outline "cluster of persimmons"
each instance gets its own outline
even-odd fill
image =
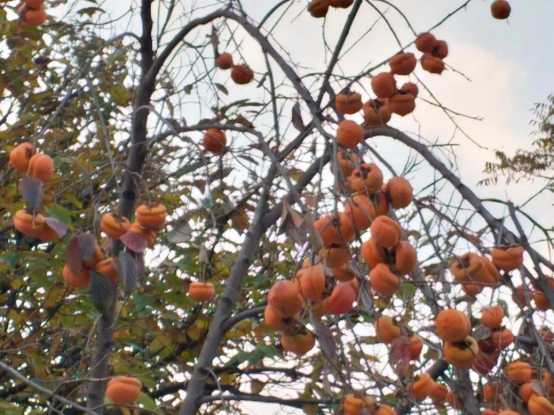
[[[23,0],[23,1],[18,9],[18,13],[21,21],[28,26],[34,27],[38,27],[46,21],[47,17],[44,5],[45,0]],[[7,3],[13,0],[0,0],[0,3]]]
[[[36,181],[45,182],[50,179],[54,171],[54,164],[51,157],[42,153],[35,153],[32,143],[24,142],[13,148],[9,155],[10,163],[15,170],[28,176]],[[35,211],[37,207],[32,208],[28,208],[17,211],[14,216],[13,221],[14,227],[25,236],[37,239],[43,242],[50,242],[61,236],[56,229],[50,226],[51,222],[40,213]]]
[[[135,220],[133,224],[126,218],[113,213],[107,213],[101,218],[100,229],[111,240],[126,240],[126,246],[132,250],[143,245],[153,247],[157,235],[164,227],[167,213],[164,204],[159,203],[153,206],[144,204],[137,207],[135,213]],[[119,280],[118,264],[117,257],[106,257],[100,245],[95,241],[89,257],[83,257],[76,269],[70,269],[69,261],[64,267],[62,274],[66,283],[73,288],[84,288],[90,284],[92,270],[102,275],[114,283]],[[32,144],[25,142],[12,149],[9,157],[11,165],[16,171],[27,174],[33,180],[45,182],[51,178],[54,172],[54,162],[50,156],[40,153],[35,153]],[[45,218],[39,213],[30,209],[16,211],[13,221],[15,229],[24,235],[32,239],[37,239],[42,242],[50,242],[62,236],[58,230],[49,226],[49,218]],[[129,377],[122,376],[114,378],[108,382],[106,394],[116,405],[129,405],[138,398],[142,385],[139,380]],[[195,288],[191,285],[191,297],[195,295]]]

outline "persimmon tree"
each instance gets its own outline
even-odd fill
[[[25,1],[4,2],[0,15],[2,26],[0,181],[0,408],[4,413],[179,414],[245,412],[244,401],[278,405],[307,413],[386,414],[463,412],[470,414],[553,414],[554,371],[551,311],[554,306],[550,229],[510,201],[482,200],[459,179],[454,148],[396,129],[394,123],[425,105],[437,106],[467,143],[474,141],[456,125],[462,115],[442,104],[424,81],[429,76],[448,78],[459,70],[448,66],[449,41],[435,38],[434,31],[473,5],[471,0],[461,2],[432,27],[420,28],[394,4],[384,0],[270,1],[261,19],[254,19],[239,0],[184,4],[171,0],[130,2],[122,15],[109,14],[98,3]],[[326,65],[313,71],[294,63],[273,29],[296,17],[321,19]],[[398,43],[381,63],[367,57],[355,71],[341,62],[363,45],[374,24],[383,24]],[[510,4],[497,0],[491,3],[491,24],[510,15]],[[402,163],[379,154],[378,141],[406,155]],[[408,31],[401,37],[388,17],[391,12],[401,17]],[[489,204],[501,202],[507,210],[503,217],[494,216]],[[361,21],[370,29],[357,38],[351,27]],[[541,132],[549,132],[551,112],[543,113]],[[340,35],[333,40],[326,30],[340,24]],[[549,167],[549,157],[540,153],[541,169]],[[538,142],[542,151],[552,152],[546,139]],[[537,248],[535,234],[547,241]],[[413,178],[426,174],[427,184]]]

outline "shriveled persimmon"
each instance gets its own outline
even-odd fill
[[[411,74],[414,70],[417,64],[417,59],[413,53],[405,52],[401,52],[396,55],[389,60],[389,64],[391,68],[391,73],[398,75],[407,75]]]
[[[386,125],[390,120],[392,116],[392,113],[388,105],[388,100],[384,99],[373,99],[375,100],[370,100],[363,104],[362,111],[363,109],[365,125],[370,126],[379,126]]]
[[[370,195],[378,191],[383,186],[383,176],[381,171],[377,165],[372,163],[365,163],[362,164],[354,170],[349,178],[349,188],[356,192],[366,192]]]
[[[492,259],[492,263],[499,269],[508,272],[517,269],[521,267],[523,263],[523,258],[524,248],[518,245],[513,246],[496,248],[492,250],[491,255]]]
[[[234,82],[239,85],[244,85],[250,83],[253,79],[254,74],[252,70],[248,66],[244,64],[239,64],[232,67],[231,73],[231,77]]]
[[[351,115],[356,113],[361,110],[363,105],[362,100],[361,94],[354,92],[349,93],[341,93],[336,96],[335,100],[335,104],[338,111],[342,113]]]
[[[377,75],[372,78],[371,82],[371,86],[373,91],[378,98],[389,98],[393,96],[396,92],[396,81],[393,74],[386,72]]]

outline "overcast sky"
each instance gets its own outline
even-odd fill
[[[499,149],[511,154],[518,148],[530,148],[533,140],[529,123],[532,118],[531,109],[535,103],[544,102],[549,94],[554,92],[554,78],[551,73],[554,65],[552,26],[554,18],[554,0],[512,1],[512,14],[508,21],[494,20],[490,14],[490,0],[472,0],[466,9],[458,13],[433,32],[439,38],[448,41],[450,52],[446,63],[467,76],[472,82],[451,70],[445,71],[442,76],[431,75],[418,68],[416,72],[445,106],[463,114],[482,117],[482,122],[457,117],[456,121],[476,141],[487,149],[479,148],[456,130],[450,120],[439,110],[420,101],[414,115],[403,118],[395,116],[389,124],[402,130],[421,133],[426,138],[460,145],[457,151],[462,180],[480,196],[506,199],[506,193],[516,204],[522,202],[539,188],[540,184],[487,187],[476,187],[477,182],[484,178],[483,172],[485,161],[494,161],[494,150]],[[307,0],[297,0],[273,34],[281,46],[289,51],[292,61],[310,69],[305,71],[323,71],[326,67],[321,31],[323,20],[311,18],[303,9],[307,4]],[[399,46],[382,20],[370,34],[341,62],[340,67],[347,75],[354,75],[369,64],[379,62],[395,53]],[[417,32],[426,31],[463,3],[459,0],[394,0],[394,4],[400,8],[409,19]],[[371,142],[398,170],[402,170],[407,152],[399,145],[382,139]],[[331,10],[325,23],[327,38],[332,48],[341,31],[348,11]],[[538,199],[527,207],[528,211],[547,227],[554,226],[551,212],[552,200]],[[348,39],[355,39],[363,33],[375,22],[378,15],[365,3]],[[258,22],[279,1],[275,0],[242,0],[245,10]],[[400,16],[390,9],[386,14],[404,45],[414,39]],[[129,11],[132,2],[128,0],[117,0],[101,7],[117,16]],[[262,72],[265,65],[258,49],[252,48],[244,51],[250,65]],[[218,2],[201,0],[194,2],[182,0],[181,4],[187,11],[194,3],[200,15]],[[279,407],[250,403],[243,406],[253,413],[279,413]],[[434,172],[427,170],[413,179],[416,188],[430,182]],[[136,17],[130,28],[138,28]],[[493,207],[497,215],[503,210]],[[81,2],[87,7],[92,3]]]

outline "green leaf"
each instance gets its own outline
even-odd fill
[[[409,299],[413,299],[417,290],[417,289],[414,284],[409,283],[405,283],[404,285],[403,283],[403,290],[406,298]]]
[[[103,275],[96,272],[92,272],[90,289],[91,299],[94,306],[100,313],[105,314],[108,312],[114,296],[116,293],[114,289],[113,285],[109,279]]]
[[[272,345],[258,345],[259,349],[263,351],[266,357],[272,358],[278,355],[278,350]]]
[[[53,205],[48,208],[49,216],[64,223],[68,225],[70,225],[72,221],[71,218],[71,211],[59,205],[55,204],[56,205]]]
[[[135,305],[139,308],[145,308],[152,305],[156,300],[156,297],[152,295],[140,293],[138,293],[133,297]]]
[[[218,83],[214,83],[215,87],[220,91],[226,95],[228,95],[228,91],[226,87]]]

